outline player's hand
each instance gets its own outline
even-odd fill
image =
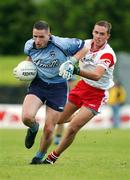
[[[69,60],[65,62],[60,66],[59,71],[59,75],[68,80],[72,78],[74,69],[74,67],[71,61]]]
[[[16,79],[19,79],[17,71],[17,67],[16,66],[13,70],[13,74]]]
[[[74,69],[74,66],[71,64],[70,63],[68,67],[66,71],[65,69],[62,77],[68,80],[72,78]]]

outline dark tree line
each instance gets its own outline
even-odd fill
[[[31,37],[32,32],[30,31],[31,27],[32,26],[37,15],[37,9],[35,5],[30,1],[29,0],[25,1],[13,0],[3,0],[5,1],[0,1],[0,46],[0,54],[6,54],[4,55],[11,54],[18,54],[23,53],[23,48],[25,40],[29,37]]]
[[[26,40],[32,36],[32,29],[33,23],[37,20],[42,19],[48,21],[51,27],[53,34],[66,37],[75,37],[84,39],[91,38],[91,32],[94,25],[96,21],[102,20],[106,20],[112,23],[113,28],[112,31],[110,43],[116,51],[125,51],[130,52],[130,42],[129,38],[130,30],[130,15],[129,11],[130,7],[130,1],[128,0],[121,1],[117,0],[106,0],[102,2],[98,0],[63,0],[65,1],[59,0],[44,0],[37,4],[30,0],[25,1],[13,0],[5,0],[0,2],[0,43],[1,47],[0,50],[0,54],[18,54],[23,53],[23,47]]]

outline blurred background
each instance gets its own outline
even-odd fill
[[[129,38],[130,30],[130,12],[129,14],[130,6],[130,1],[128,0],[121,1],[115,0],[106,0],[102,3],[99,3],[99,0],[34,0],[28,0],[24,1],[16,0],[5,0],[0,2],[0,102],[2,109],[0,109],[0,121],[2,122],[4,118],[5,108],[6,107],[2,105],[11,105],[22,104],[26,91],[28,84],[19,81],[14,78],[12,74],[13,69],[20,61],[24,60],[25,56],[23,52],[24,44],[26,41],[32,37],[32,28],[35,21],[40,20],[45,20],[50,24],[51,28],[52,34],[64,37],[75,37],[83,39],[87,39],[91,38],[92,29],[96,21],[102,20],[106,20],[112,23],[112,30],[111,37],[109,43],[113,48],[116,53],[117,57],[117,63],[115,69],[114,79],[119,80],[126,91],[127,96],[124,103],[127,105],[127,112],[129,107],[130,101],[130,93],[129,89],[130,85],[129,75],[130,61],[130,42]],[[123,118],[130,122],[130,115],[128,114]],[[16,114],[13,115],[14,120],[17,120]]]

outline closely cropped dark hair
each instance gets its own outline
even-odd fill
[[[95,25],[104,26],[106,29],[107,27],[107,33],[110,34],[111,32],[112,27],[111,23],[107,22],[109,21],[100,20],[102,21],[98,21]]]
[[[45,21],[39,20],[41,21],[37,21],[34,25],[33,28],[40,30],[46,29],[44,30],[50,30],[50,28],[47,22]]]

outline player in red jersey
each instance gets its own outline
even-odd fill
[[[78,83],[74,89],[69,93],[68,102],[66,105],[61,117],[59,123],[64,123],[70,120],[70,122],[60,144],[56,148],[55,150],[51,152],[48,156],[43,162],[45,164],[52,164],[56,161],[63,151],[69,147],[72,143],[78,131],[89,121],[98,113],[100,112],[102,105],[106,103],[108,98],[108,89],[114,85],[113,80],[113,73],[114,67],[116,60],[116,56],[113,50],[107,42],[110,37],[111,28],[111,24],[106,21],[98,21],[94,26],[92,33],[93,39],[86,40],[86,47],[89,47],[90,50],[82,60],[82,67],[75,67],[73,72],[73,67],[71,73],[70,69],[67,69],[63,63],[60,74],[65,78],[69,79],[72,72],[80,75],[82,78]],[[75,116],[72,115],[79,109]]]

